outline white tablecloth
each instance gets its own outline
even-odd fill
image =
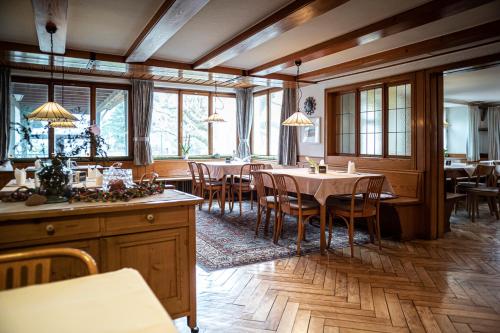
[[[459,163],[452,163],[451,165],[447,166],[444,167],[444,170],[447,171],[456,171],[460,172],[462,171],[466,173],[469,177],[472,176],[476,168],[476,165],[471,164]]]
[[[213,162],[207,162],[205,163],[209,169],[211,178],[216,179],[221,179],[225,176],[234,175],[240,175],[242,165],[248,164],[250,163],[246,162],[234,161],[230,163],[226,163],[225,161],[217,161]],[[265,169],[270,169],[273,167],[269,164],[265,164]],[[254,162],[257,163],[259,162]]]
[[[135,269],[122,269],[117,271],[57,282],[14,289],[0,292],[0,333],[99,333],[168,333],[177,331],[171,319],[142,277]]]
[[[297,181],[299,187],[299,191],[304,194],[313,195],[320,205],[324,205],[329,196],[334,195],[338,195],[351,194],[356,180],[361,177],[375,175],[375,174],[360,173],[350,174],[344,172],[328,170],[326,174],[310,174],[308,168],[294,168],[292,169],[280,169],[266,170],[271,173],[276,174],[287,174],[293,176]],[[383,185],[383,191],[389,193],[393,193],[392,187],[386,179]],[[290,191],[295,188],[291,182],[287,183],[287,187]],[[366,189],[360,186],[358,190],[363,191]],[[363,186],[367,184],[359,184]]]

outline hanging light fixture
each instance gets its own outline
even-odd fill
[[[212,114],[207,118],[203,121],[210,123],[225,122],[225,121],[222,116],[218,113],[217,112],[217,98],[223,105],[223,102],[218,97],[217,92],[217,81],[214,81],[214,97],[215,95],[214,102],[214,113]]]
[[[51,122],[49,123],[49,127],[54,128],[76,128],[77,126],[71,121],[58,121],[54,122]]]
[[[298,78],[299,76],[299,68],[301,64],[301,60],[295,60],[295,64],[297,67],[296,83],[298,96],[297,101],[297,111],[294,113],[283,122],[282,125],[287,126],[313,126],[312,121],[302,113],[300,109],[300,104],[302,95]]]
[[[27,116],[28,120],[48,121],[50,123],[55,122],[74,121],[78,119],[68,111],[62,106],[56,102],[47,102],[37,108]],[[57,27],[53,22],[49,21],[46,25],[46,31],[50,34],[51,42],[51,52],[50,56],[51,74],[51,82],[53,79],[54,64],[53,41],[53,34],[57,31]]]

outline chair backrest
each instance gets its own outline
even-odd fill
[[[83,262],[87,268],[89,276],[98,273],[97,265],[93,258],[87,253],[81,250],[69,248],[54,248],[52,249],[44,249],[5,254],[0,255],[0,290],[10,289],[37,284],[41,284],[50,282],[51,268],[52,259],[56,257],[70,257],[75,258]]]
[[[198,169],[197,163],[193,161],[189,161],[188,164],[189,169],[193,184],[197,182],[197,177],[199,172]]]
[[[476,184],[479,184],[481,176],[486,178],[485,182],[487,185],[491,185],[493,172],[494,174],[495,166],[493,165],[486,165],[478,164],[475,169],[473,175],[474,176],[476,176]]]
[[[240,176],[237,181],[240,185],[243,181],[244,179],[243,177],[248,175],[248,179],[251,183],[253,179],[253,172],[255,171],[262,170],[265,168],[265,164],[257,163],[248,163],[250,164],[245,164],[241,166],[240,172]]]
[[[379,176],[367,176],[361,177],[357,179],[354,185],[351,198],[351,213],[355,212],[354,211],[355,203],[357,198],[356,195],[363,194],[363,206],[362,208],[363,212],[366,212],[374,207],[378,208],[380,202],[380,198],[383,185],[385,178],[384,174]],[[365,186],[363,190],[360,191],[360,187]]]
[[[257,193],[257,199],[259,200],[267,195],[266,190],[266,178],[269,180],[267,188],[270,188],[272,195],[276,198],[276,187],[274,178],[272,174],[268,172],[260,170],[252,171],[252,174],[254,187]]]
[[[286,174],[273,174],[275,181],[277,192],[277,196],[280,208],[281,211],[287,213],[291,212],[290,202],[290,198],[288,194],[290,192],[296,193],[297,204],[299,208],[299,214],[301,214],[302,200],[297,180],[293,176]],[[287,187],[287,181],[288,182],[293,185]]]
[[[207,183],[211,185],[213,180],[210,174],[210,171],[208,167],[205,163],[197,163],[198,169],[199,180],[203,187]]]

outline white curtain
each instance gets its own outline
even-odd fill
[[[488,134],[488,148],[489,146],[488,155],[489,160],[500,160],[500,105],[495,107],[489,107],[487,112]]]
[[[236,91],[237,117],[237,133],[239,141],[238,152],[238,157],[245,158],[251,155],[250,144],[249,145],[251,131],[253,120],[253,88],[237,88]]]
[[[480,111],[479,107],[474,105],[470,105],[468,112],[468,128],[467,139],[466,156],[468,161],[476,161],[480,160],[479,135],[479,130],[478,132],[480,121]]]

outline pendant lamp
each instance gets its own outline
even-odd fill
[[[50,123],[55,122],[74,121],[78,119],[68,111],[62,106],[56,102],[47,102],[37,108],[27,116],[28,120],[48,121]],[[53,22],[49,21],[46,25],[46,29],[49,34],[51,39],[51,52],[50,56],[51,72],[51,82],[53,79],[54,62],[53,43],[53,34],[57,31],[57,27]]]
[[[296,84],[297,82],[297,92],[298,96],[297,101],[297,111],[294,113],[283,122],[282,125],[287,126],[313,126],[313,125],[312,121],[301,112],[300,107],[300,103],[302,95],[298,78],[299,76],[299,68],[301,64],[301,60],[297,60],[296,59],[295,64],[297,67]]]
[[[214,102],[214,113],[212,114],[207,118],[203,121],[210,123],[216,123],[225,122],[225,121],[222,116],[218,113],[217,112],[217,98],[218,100],[217,91],[217,81],[215,81],[214,86],[214,97],[215,95]],[[222,103],[223,102],[219,99],[220,102]]]

